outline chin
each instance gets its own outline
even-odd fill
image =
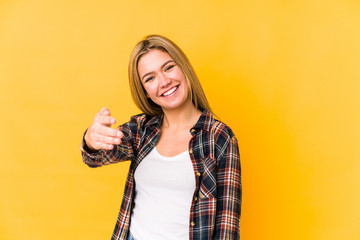
[[[186,105],[185,102],[178,102],[180,103],[175,103],[171,104],[163,105],[162,106],[160,105],[162,108],[168,110],[172,110],[179,109],[185,106]]]

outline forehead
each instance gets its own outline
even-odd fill
[[[156,49],[152,49],[141,57],[138,62],[138,71],[140,75],[141,76],[149,72],[154,71],[158,69],[165,63],[170,60],[173,60],[170,55],[166,52]]]

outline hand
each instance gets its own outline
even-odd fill
[[[113,149],[114,144],[120,144],[123,136],[122,132],[116,129],[111,128],[111,125],[116,123],[116,120],[112,117],[108,108],[104,107],[96,115],[92,124],[88,129],[85,136],[85,140],[86,144],[90,150],[95,151],[102,149],[109,150]]]

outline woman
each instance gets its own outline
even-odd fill
[[[157,35],[150,35],[138,43],[132,53],[129,65],[129,80],[133,101],[144,113],[132,117],[130,121],[113,130],[110,125],[115,123],[115,119],[111,117],[109,109],[104,108],[96,115],[93,123],[85,133],[81,149],[84,162],[91,167],[97,167],[126,160],[132,160],[125,188],[122,204],[112,239],[134,239],[138,240],[155,239],[240,239],[239,225],[241,206],[241,172],[237,140],[229,127],[214,118],[197,76],[185,55],[178,46],[165,37]]]

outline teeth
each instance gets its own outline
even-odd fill
[[[163,96],[167,96],[174,92],[177,88],[178,87],[175,87],[171,89],[163,94]]]

